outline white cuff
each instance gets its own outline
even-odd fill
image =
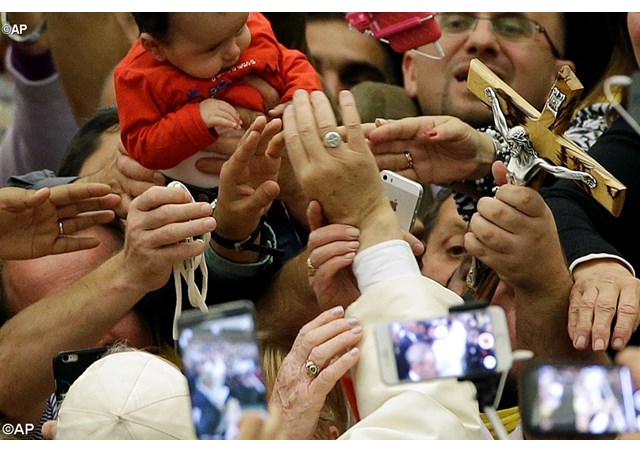
[[[602,259],[613,259],[618,261],[629,269],[633,276],[635,277],[636,275],[635,271],[632,265],[626,260],[617,255],[613,255],[605,253],[593,253],[574,260],[569,267],[569,271],[573,273],[574,268],[578,265],[585,262],[593,260]]]
[[[353,267],[353,271],[356,278],[361,293],[364,293],[368,288],[377,283],[401,277],[416,275],[421,275],[416,259],[409,245],[405,240],[397,239],[380,243],[366,249],[362,252],[357,254],[354,260]]]

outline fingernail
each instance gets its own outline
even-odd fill
[[[577,348],[581,349],[586,347],[586,337],[584,336],[579,336],[576,341],[576,348]]]
[[[331,309],[331,313],[335,316],[340,315],[344,313],[344,308],[341,306],[337,306]]]
[[[600,351],[605,349],[605,343],[603,339],[596,339],[594,343],[594,350],[596,351]]]
[[[374,124],[378,127],[382,125],[386,124],[389,122],[385,119],[381,118],[376,118],[374,122]]]
[[[203,203],[200,208],[203,215],[210,215],[212,211],[212,207],[211,204],[207,203]]]
[[[624,343],[622,339],[620,338],[615,338],[612,343],[612,347],[617,350],[619,350],[623,348],[624,347]]]
[[[417,242],[413,244],[413,249],[414,255],[419,256],[423,254],[425,250],[425,246],[424,245],[422,242]]]
[[[349,352],[350,355],[354,356],[359,354],[359,349],[356,347],[353,348],[349,350]]]
[[[346,233],[351,237],[354,238],[358,238],[360,233],[360,230],[357,228],[353,227],[349,227],[346,229]]]
[[[343,259],[344,258],[348,260],[355,258],[355,252],[350,252],[343,255]]]
[[[348,244],[348,248],[352,250],[357,250],[359,246],[359,241],[350,241]]]
[[[208,217],[204,219],[204,227],[209,230],[214,230],[216,227],[216,220],[212,217]]]
[[[153,176],[153,180],[158,183],[164,185],[165,183],[165,178],[163,174],[159,172],[154,172]]]
[[[438,134],[438,132],[434,130],[429,130],[424,133],[425,135],[432,138],[437,136]]]
[[[354,317],[349,317],[351,318],[347,318],[346,320],[348,324],[353,325],[359,324],[359,320],[358,319]]]
[[[357,326],[353,328],[352,327],[351,331],[353,334],[357,334],[361,333],[363,329],[362,326]]]
[[[350,99],[351,95],[350,91],[346,90],[342,90],[339,94],[339,99],[342,100]]]

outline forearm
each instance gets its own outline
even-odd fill
[[[0,360],[3,365],[0,369],[0,411],[13,421],[22,423],[33,422],[38,419],[46,399],[53,390],[52,359],[55,354],[63,350],[91,347],[123,317],[145,293],[141,288],[130,284],[123,271],[122,255],[118,254],[103,265],[63,290],[40,301],[22,311],[0,328]]]

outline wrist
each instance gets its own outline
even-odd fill
[[[491,168],[497,157],[499,146],[498,142],[488,134],[479,132],[476,159],[477,167],[471,179],[479,179],[491,174]]]
[[[391,206],[385,205],[374,211],[361,222],[359,239],[360,245],[358,252],[359,253],[372,246],[382,242],[397,239],[403,239],[402,232],[399,221],[396,215],[390,207]]]

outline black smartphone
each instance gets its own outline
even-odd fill
[[[521,413],[525,430],[535,434],[579,434],[596,435],[613,434],[638,431],[640,394],[634,387],[629,368],[621,366],[585,365],[549,363],[535,363],[528,366],[524,371],[520,386],[521,396]]]
[[[60,352],[54,356],[52,364],[55,384],[55,393],[58,405],[61,404],[69,388],[84,371],[107,352],[108,348],[104,347],[95,348],[72,350]]]
[[[238,433],[238,424],[245,411],[252,409],[267,414],[266,390],[255,329],[255,315],[253,303],[246,299],[208,307],[210,311],[191,310],[184,312],[178,322],[178,344],[185,374],[190,388],[193,421],[198,438],[207,440],[224,439],[234,439]]]

